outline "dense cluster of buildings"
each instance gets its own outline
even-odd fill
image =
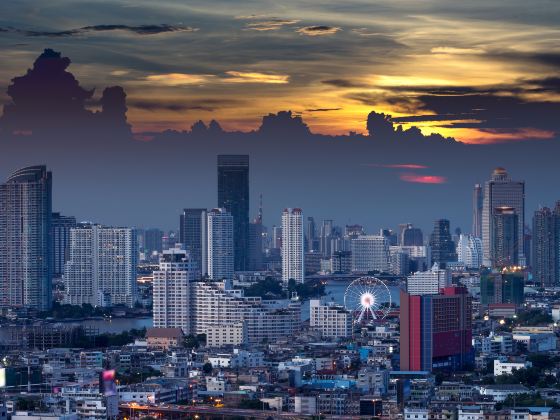
[[[283,209],[279,225],[268,229],[263,223],[262,205],[256,218],[249,220],[249,156],[221,154],[218,158],[218,200],[216,208],[188,207],[181,212],[178,232],[105,226],[52,212],[52,174],[42,165],[17,170],[0,188],[0,361],[0,387],[6,391],[0,410],[13,418],[99,419],[153,415],[179,414],[185,405],[210,407],[222,416],[230,409],[247,409],[246,418],[263,408],[272,416],[285,411],[302,418],[318,415],[418,419],[531,419],[560,418],[557,411],[540,407],[540,400],[559,405],[557,343],[560,308],[557,304],[560,275],[560,205],[535,211],[531,230],[526,226],[524,182],[511,180],[504,168],[497,168],[486,183],[473,189],[473,225],[470,234],[452,229],[449,219],[437,219],[429,236],[410,222],[369,234],[362,225],[337,226],[332,219],[318,223],[296,206]],[[153,313],[153,328],[110,345],[95,345],[103,334],[79,324],[51,321],[53,301],[60,305],[101,308],[111,316],[140,309]],[[393,300],[380,302],[374,288],[358,290],[358,305],[371,311],[364,319],[343,292],[336,295],[331,285],[345,285],[366,276],[389,291]],[[512,397],[532,402],[524,407],[509,404]],[[544,370],[540,380],[530,376],[537,367]]]

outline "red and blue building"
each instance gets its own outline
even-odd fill
[[[472,346],[472,298],[464,287],[447,287],[442,289],[438,295],[411,295],[401,290],[400,303],[400,369],[406,371],[430,371],[438,369],[453,370],[460,370],[472,365],[474,361],[474,352]]]

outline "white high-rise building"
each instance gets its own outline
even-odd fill
[[[232,280],[234,272],[234,249],[233,226],[233,216],[223,208],[215,208],[208,212],[207,219],[207,248],[208,274],[209,278],[217,280],[225,279]]]
[[[388,272],[390,268],[389,245],[387,238],[377,235],[363,235],[351,240],[352,264],[352,271],[366,273],[370,271]]]
[[[414,295],[419,295],[438,294],[442,288],[450,286],[452,282],[451,272],[447,269],[440,269],[438,264],[436,262],[431,269],[431,270],[423,272],[416,272],[407,278],[407,293]]]
[[[304,244],[303,219],[302,210],[298,208],[288,208],[283,210],[282,219],[282,280],[287,283],[291,278],[297,282],[304,283]]]
[[[461,234],[458,242],[457,247],[458,261],[464,264],[467,269],[478,269],[482,264],[482,240],[472,235],[465,234]]]
[[[131,228],[123,228],[105,227],[97,225],[83,225],[70,230],[70,257],[65,266],[64,280],[65,286],[65,293],[64,302],[73,305],[80,305],[87,303],[96,306],[104,306],[109,302],[113,304],[123,304],[132,308],[137,300],[137,288],[136,279],[138,256],[138,250],[136,230]]]
[[[192,260],[188,252],[179,248],[175,248],[168,250],[164,250],[159,262],[159,270],[153,272],[153,325],[157,328],[181,328],[186,335],[191,333],[191,320],[190,283],[196,280],[198,272],[197,263]]]
[[[263,300],[259,297],[245,297],[242,290],[232,289],[226,280],[220,281],[196,281],[191,283],[191,308],[192,323],[191,332],[195,334],[207,334],[208,330],[226,329],[242,321],[245,325],[246,340],[250,343],[260,343],[264,340],[271,342],[280,338],[292,336],[301,328],[301,302],[284,299],[280,300]],[[226,344],[236,344],[237,338],[232,334],[232,341]]]
[[[488,267],[493,267],[495,263],[495,257],[492,253],[494,238],[494,216],[497,208],[506,207],[511,207],[517,216],[517,234],[518,242],[517,244],[519,265],[525,265],[526,261],[524,253],[524,215],[525,195],[524,193],[525,185],[523,181],[512,181],[507,172],[504,168],[496,168],[493,173],[491,179],[485,183],[483,202],[482,223],[483,264]]]
[[[319,331],[323,337],[336,339],[350,337],[352,334],[352,314],[342,306],[331,302],[324,304],[318,299],[312,299],[310,302],[310,328]]]

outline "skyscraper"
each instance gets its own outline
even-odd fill
[[[242,271],[247,270],[247,258],[249,227],[249,155],[218,155],[218,208],[224,208],[230,213],[233,218],[234,258],[234,264],[235,270]]]
[[[297,282],[304,283],[304,248],[303,221],[302,210],[298,208],[288,208],[283,210],[282,219],[282,280],[287,283],[291,278]]]
[[[64,276],[65,290],[64,302],[73,305],[81,305],[86,303],[96,306],[107,306],[122,304],[132,308],[137,301],[137,288],[136,279],[138,260],[138,250],[136,230],[132,228],[120,227],[108,227],[86,224],[70,229],[70,257],[66,264]]]
[[[308,252],[313,251],[315,250],[316,236],[316,227],[315,222],[313,217],[309,216],[308,218],[307,216],[307,225],[305,239],[306,244],[305,251]]]
[[[64,216],[59,213],[52,213],[51,222],[51,238],[52,242],[51,253],[51,265],[54,278],[61,278],[64,272],[64,267],[66,262],[69,258],[70,242],[70,229],[76,227],[76,218],[69,216]]]
[[[483,190],[481,184],[475,184],[473,191],[473,211],[472,220],[472,234],[477,238],[482,238],[482,224],[483,202]]]
[[[401,291],[400,300],[400,369],[404,371],[430,371],[437,369],[460,370],[474,362],[474,353],[472,349],[472,299],[465,288],[457,287],[446,287],[438,295],[414,295]]]
[[[495,229],[493,225],[495,209],[501,207],[511,207],[517,215],[518,258],[517,259],[520,265],[526,265],[525,257],[523,253],[524,245],[524,228],[525,220],[524,216],[525,212],[524,208],[525,200],[525,186],[523,181],[512,181],[509,177],[507,171],[503,168],[496,168],[493,173],[491,179],[485,183],[483,202],[482,229],[483,251],[483,264],[488,267],[495,266],[495,256],[492,254]]]
[[[187,251],[178,248],[174,248],[169,250],[164,250],[160,258],[159,270],[153,272],[153,325],[157,328],[182,328],[184,334],[191,334],[191,314],[190,283],[197,279],[199,269],[191,259]]]
[[[423,240],[423,234],[421,229],[413,227],[412,224],[408,224],[406,228],[402,230],[402,237],[400,242],[402,246],[420,246],[424,245]]]
[[[263,245],[264,227],[260,219],[256,217],[249,225],[248,261],[247,269],[253,271],[257,271],[262,270],[264,266],[263,255]]]
[[[207,232],[208,236],[207,249],[208,267],[207,271],[210,279],[218,280],[225,279],[229,280],[233,279],[234,269],[234,220],[232,215],[223,208],[216,208],[208,211],[207,222]]]
[[[533,279],[543,287],[559,286],[560,280],[560,201],[558,201],[554,210],[544,207],[534,212],[533,223],[533,250],[532,267]]]
[[[326,257],[330,257],[331,253],[331,240],[333,233],[333,220],[328,219],[323,221],[320,232],[320,252]]]
[[[502,206],[494,209],[492,220],[492,225],[493,229],[492,234],[492,242],[491,253],[493,257],[493,267],[500,268],[519,265],[519,254],[518,217],[514,208]]]
[[[430,239],[430,244],[432,256],[432,263],[437,263],[441,266],[444,267],[446,263],[457,261],[457,256],[455,248],[455,244],[452,239],[450,231],[450,224],[449,220],[443,219],[439,219],[434,222],[434,229]]]
[[[196,263],[199,271],[202,275],[207,274],[207,209],[201,208],[185,208],[180,217],[180,242],[189,253],[192,262]]]
[[[488,269],[481,271],[480,286],[480,303],[485,306],[492,304],[509,304],[522,305],[524,302],[524,276],[523,272],[516,269],[507,269],[493,272]]]
[[[50,246],[52,246],[51,233],[52,199],[52,176],[45,166],[30,166],[14,172],[0,188],[0,307],[25,307],[40,310],[49,310],[52,304],[52,275]]]
[[[458,261],[464,264],[467,269],[478,269],[482,264],[482,242],[480,238],[470,234],[460,234],[457,246]]]

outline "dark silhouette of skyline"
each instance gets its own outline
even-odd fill
[[[127,118],[126,92],[119,86],[103,87],[101,99],[95,102],[93,89],[82,86],[69,70],[70,60],[58,52],[46,49],[24,76],[14,77],[7,90],[10,99],[0,119],[0,175],[4,178],[17,168],[33,164],[46,164],[53,172],[53,208],[78,218],[119,225],[154,226],[177,229],[178,214],[186,207],[213,207],[217,206],[215,163],[217,154],[248,154],[251,158],[251,216],[256,214],[256,197],[263,192],[265,199],[265,225],[278,224],[282,208],[296,206],[317,220],[332,218],[341,224],[352,222],[364,224],[369,232],[410,221],[427,231],[435,219],[450,218],[452,229],[459,226],[466,232],[471,227],[471,187],[488,179],[494,167],[503,165],[515,178],[527,180],[527,212],[531,212],[541,203],[553,203],[560,195],[555,170],[560,149],[559,139],[552,138],[483,145],[465,144],[437,134],[423,135],[416,126],[404,129],[400,124],[405,120],[371,110],[366,124],[369,135],[355,134],[332,136],[313,133],[300,115],[286,110],[265,115],[259,128],[250,132],[224,131],[218,121],[196,122],[189,131],[170,130],[133,133]],[[552,112],[559,105],[551,103],[527,103],[527,109],[537,107],[542,116],[542,130],[557,130]],[[504,125],[503,115],[487,115],[488,129],[500,129],[496,121]],[[526,127],[530,121],[512,111],[510,118],[514,127]],[[450,113],[460,113],[476,105],[469,95],[465,106],[446,110]],[[444,116],[445,95],[434,101]],[[555,80],[549,80],[547,89],[555,88]]]

